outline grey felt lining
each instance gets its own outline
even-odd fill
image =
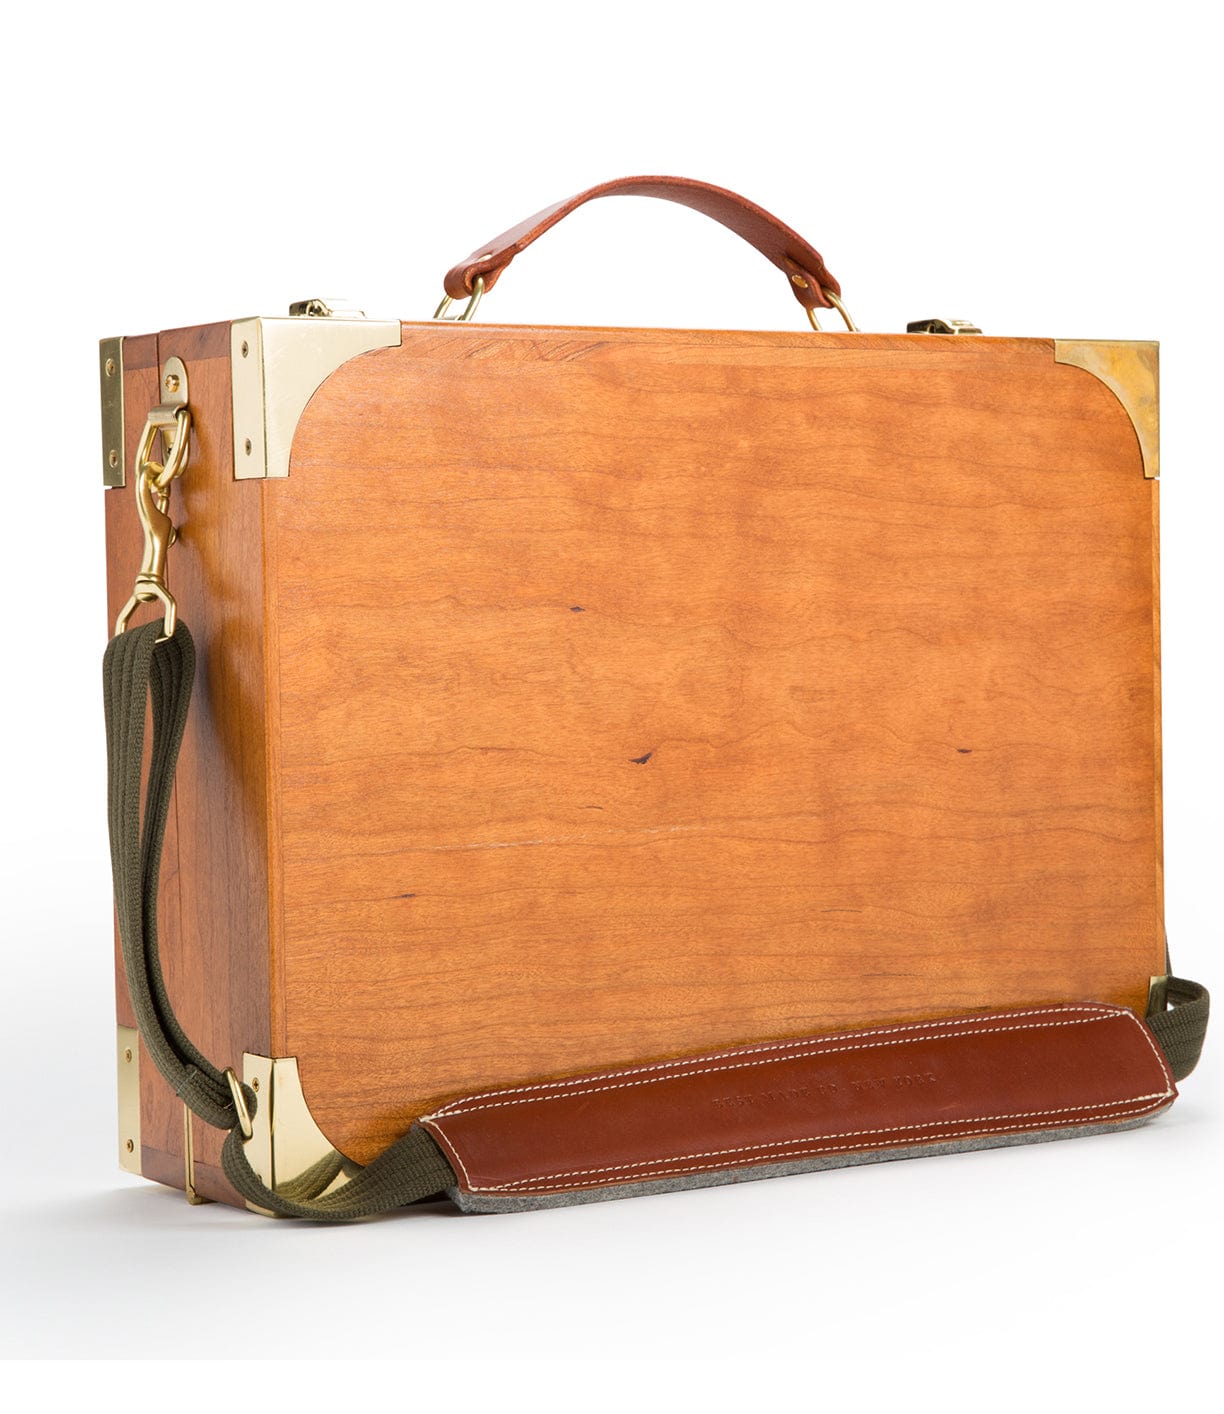
[[[578,1205],[760,1180],[852,1166],[1045,1142],[1109,1133],[1140,1127],[1169,1106],[1134,1119],[1024,1133],[977,1137],[905,1147],[835,1154],[606,1186],[565,1191],[511,1195],[483,1192],[466,1192],[458,1187],[447,1189],[447,1196],[463,1213],[476,1214],[509,1213]]]

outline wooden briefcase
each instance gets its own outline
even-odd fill
[[[1156,345],[992,338],[949,320],[890,335],[857,332],[818,253],[764,210],[714,186],[657,176],[606,184],[534,217],[454,268],[434,320],[386,323],[308,300],[290,313],[103,341],[101,352],[111,642],[106,661],[111,832],[119,926],[120,1159],[125,1168],[203,1197],[299,1216],[350,1218],[443,1192],[472,1211],[535,1206],[1138,1124],[1170,1103],[1203,1038],[1206,992],[1168,977],[1160,886]],[[494,326],[470,318],[512,257],[583,200],[614,193],[676,199],[730,226],[773,261],[808,314],[835,307],[845,331],[741,332]]]

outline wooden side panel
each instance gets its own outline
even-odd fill
[[[1153,585],[1152,615],[1154,668],[1153,677],[1154,821],[1153,829],[1156,858],[1156,913],[1159,931],[1159,965],[1154,968],[1153,976],[1165,974],[1168,970],[1168,954],[1164,904],[1165,877],[1164,854],[1162,688],[1159,513],[1160,501],[1159,480],[1151,480]]]
[[[1048,341],[405,326],[403,346],[350,361],[320,389],[299,424],[289,479],[267,485],[270,630],[279,645],[270,684],[283,941],[276,972],[279,1051],[297,1056],[314,1118],[347,1154],[366,1160],[439,1100],[481,1088],[748,1041],[1009,1005],[1089,998],[1141,1008],[1149,975],[1162,969],[1155,736],[1153,498],[1130,423],[1112,394],[1083,370],[1056,364]]]
[[[188,470],[173,490],[171,512],[180,534],[170,553],[170,584],[199,651],[196,684],[180,762],[162,872],[160,934],[168,987],[184,1027],[208,1057],[241,1070],[243,1050],[267,1054],[271,1049],[268,967],[266,772],[261,483],[233,481],[228,323],[162,333],[152,344],[149,368],[134,369],[125,340],[125,387],[129,464],[165,358],[177,353],[187,365],[194,433]],[[150,1063],[141,1069],[143,1173],[183,1188],[183,1107]],[[129,487],[106,492],[110,622],[131,591],[142,544],[129,472]],[[196,1189],[206,1196],[239,1203],[218,1168],[222,1134],[195,1121]]]

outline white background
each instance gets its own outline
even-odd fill
[[[283,310],[293,297],[347,296],[378,316],[431,314],[445,269],[488,236],[563,195],[618,174],[676,172],[738,189],[804,232],[823,252],[865,330],[897,330],[919,315],[968,316],[993,334],[1156,338],[1162,342],[1165,775],[1168,925],[1178,971],[1224,985],[1219,955],[1221,534],[1218,52],[1194,4],[681,5],[175,5],[25,8],[10,24],[4,61],[3,538],[2,848],[4,1165],[0,1166],[0,1349],[11,1356],[397,1358],[413,1369],[311,1373],[316,1399],[423,1401],[553,1409],[807,1407],[833,1399],[853,1409],[1078,1406],[1134,1410],[1166,1383],[1218,1398],[1221,1037],[1169,1117],[1125,1135],[499,1219],[413,1214],[345,1230],[270,1223],[121,1177],[114,1168],[112,969],[99,666],[105,631],[96,339]],[[659,203],[619,201],[587,207],[518,261],[480,313],[490,320],[801,328],[803,315],[773,268],[713,223]],[[86,1405],[284,1396],[283,1376],[252,1369],[236,1377],[97,1373]]]

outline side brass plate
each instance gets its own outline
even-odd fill
[[[1123,341],[1075,341],[1057,340],[1055,344],[1055,361],[1079,367],[1094,375],[1114,393],[1131,418],[1141,449],[1145,479],[1159,478],[1159,375],[1158,344],[1151,342]]]
[[[139,1034],[136,1029],[120,1025],[117,1030],[118,1126],[118,1152],[120,1168],[136,1175],[141,1175],[140,1086],[139,1082],[140,1052]]]
[[[301,415],[316,390],[340,365],[365,352],[401,344],[400,322],[334,317],[299,317],[234,320],[231,326],[232,394],[235,480],[288,476],[291,444]]]
[[[125,483],[124,448],[124,423],[122,338],[101,339],[99,349],[103,485],[109,488],[123,487]]]

